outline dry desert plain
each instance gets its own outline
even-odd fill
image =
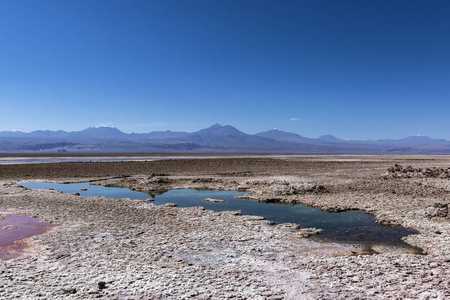
[[[26,214],[55,225],[45,233],[18,242],[24,247],[15,258],[0,260],[0,299],[182,299],[186,298],[199,299],[450,299],[450,214],[447,209],[450,202],[450,156],[306,156],[286,156],[281,158],[253,156],[192,159],[171,159],[152,161],[53,163],[0,165],[0,220],[12,215]],[[218,213],[198,207],[183,208],[137,200],[70,195],[51,190],[30,190],[14,184],[20,182],[37,180],[59,182],[81,182],[90,181],[94,184],[125,187],[141,191],[156,191],[185,188],[252,191],[248,201],[276,201],[294,204],[299,203],[334,211],[353,209],[365,211],[376,217],[378,223],[418,230],[420,234],[407,236],[406,242],[423,249],[425,256],[382,247],[372,249],[379,254],[365,255],[364,249],[356,246],[334,243],[320,243],[306,237],[309,229],[290,230],[288,226],[273,225],[257,216],[247,216],[235,211]]]

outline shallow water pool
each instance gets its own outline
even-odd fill
[[[54,189],[68,194],[78,193],[82,196],[103,196],[111,198],[120,198],[143,199],[153,198],[155,204],[160,205],[168,203],[175,203],[181,207],[202,206],[213,211],[241,210],[243,214],[262,216],[276,224],[285,223],[296,223],[303,227],[311,227],[320,228],[324,230],[320,235],[310,237],[315,240],[325,242],[336,242],[361,245],[367,249],[369,253],[374,253],[373,246],[386,246],[403,249],[407,252],[420,254],[422,249],[411,246],[403,241],[401,238],[418,232],[398,227],[389,227],[377,225],[374,217],[359,211],[351,211],[336,213],[325,212],[319,209],[303,205],[289,205],[270,203],[261,203],[256,201],[234,198],[234,196],[244,193],[236,191],[219,191],[184,189],[148,194],[123,188],[98,186],[85,183],[62,184],[43,182],[19,183],[25,187],[35,189]],[[205,198],[222,199],[225,203],[206,202]]]

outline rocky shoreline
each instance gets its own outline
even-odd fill
[[[81,299],[102,297],[109,299],[176,299],[190,297],[196,299],[329,299],[384,299],[388,298],[443,299],[450,298],[450,217],[448,211],[450,184],[446,171],[415,171],[419,168],[431,168],[450,165],[450,157],[364,157],[354,160],[322,158],[300,159],[215,159],[113,163],[79,163],[47,164],[40,169],[34,166],[0,166],[0,209],[9,211],[0,215],[2,219],[9,214],[28,214],[54,224],[61,224],[45,234],[27,239],[28,247],[20,258],[0,261],[0,298],[43,299]],[[147,201],[68,195],[49,190],[31,190],[12,185],[21,180],[49,180],[61,182],[90,181],[98,185],[127,187],[139,191],[152,192],[178,188],[237,190],[252,192],[246,197],[256,201],[301,203],[332,211],[355,209],[366,211],[375,216],[379,223],[401,226],[420,231],[420,234],[407,237],[406,242],[424,249],[427,255],[412,255],[383,249],[383,255],[354,255],[362,250],[350,245],[316,243],[286,225],[271,226],[268,221],[234,212],[217,213],[198,207],[185,208],[155,205]],[[408,173],[438,174],[438,176],[395,176],[395,168],[405,175],[396,165],[412,165]]]

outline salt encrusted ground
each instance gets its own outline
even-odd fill
[[[26,240],[30,246],[19,259],[0,261],[0,299],[86,299],[98,297],[117,299],[177,299],[181,298],[212,299],[234,298],[239,299],[385,299],[389,298],[440,299],[450,298],[450,216],[448,212],[450,180],[445,174],[450,164],[450,157],[397,157],[362,156],[347,158],[314,157],[303,159],[226,159],[109,163],[79,163],[8,166],[0,166],[0,210],[8,210],[12,213],[27,213],[48,222],[61,225],[46,234]],[[243,216],[236,212],[216,213],[198,207],[188,208],[155,205],[141,201],[65,195],[55,191],[34,191],[11,185],[20,180],[80,181],[122,176],[126,177],[95,183],[128,187],[142,191],[176,188],[238,189],[253,192],[252,199],[308,204],[330,210],[361,209],[371,213],[382,223],[403,226],[418,230],[421,234],[408,237],[407,242],[425,249],[427,256],[414,255],[383,249],[384,254],[351,256],[352,251],[360,251],[351,246],[314,243],[281,226],[271,226],[257,217]],[[426,170],[427,166],[440,168]]]

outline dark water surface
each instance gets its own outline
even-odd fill
[[[269,203],[262,203],[250,200],[237,199],[233,197],[244,193],[236,191],[219,191],[184,189],[172,190],[157,194],[148,194],[134,191],[124,188],[107,187],[91,185],[87,183],[61,184],[42,182],[20,183],[24,187],[35,189],[53,189],[68,193],[79,193],[83,196],[103,196],[111,198],[120,198],[143,199],[154,198],[154,203],[158,205],[169,203],[175,203],[181,207],[202,206],[213,211],[241,210],[243,214],[263,216],[267,219],[277,224],[289,222],[298,224],[304,227],[314,227],[324,229],[323,233],[313,237],[314,240],[321,241],[363,245],[366,249],[372,249],[373,245],[389,246],[402,249],[414,253],[421,253],[421,249],[409,245],[402,241],[401,238],[418,232],[398,227],[389,227],[377,225],[374,217],[359,211],[351,211],[336,213],[329,213],[316,208],[303,205],[289,205]],[[210,198],[224,200],[224,203],[215,203],[204,201],[205,198]],[[88,189],[82,192],[81,189]]]

